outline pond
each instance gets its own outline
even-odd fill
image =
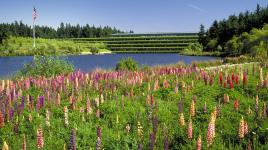
[[[96,68],[110,69],[115,68],[116,64],[120,59],[124,58],[131,57],[139,63],[139,64],[144,65],[152,66],[159,65],[164,65],[169,64],[176,63],[180,61],[184,62],[185,64],[189,64],[193,61],[207,61],[209,60],[222,59],[217,57],[197,56],[188,56],[180,55],[173,53],[134,53],[136,54],[130,53],[120,53],[119,54],[115,54],[93,55],[76,55],[66,56],[68,61],[69,61],[74,64],[75,68],[75,69],[79,69],[84,72],[87,72],[92,70]],[[0,57],[0,78],[3,78],[14,75],[23,65],[25,63],[32,61],[33,57],[31,56],[19,56],[15,57]]]

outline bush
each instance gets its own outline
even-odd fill
[[[66,74],[74,71],[74,66],[66,60],[58,57],[46,56],[35,56],[33,61],[24,65],[24,67],[20,70],[18,72],[16,76],[17,77],[25,77],[29,76],[36,77],[41,76],[50,77],[55,75]]]
[[[119,61],[116,66],[116,70],[123,70],[136,71],[138,68],[138,63],[131,58],[129,57],[127,58],[125,58]]]
[[[91,46],[90,48],[90,52],[93,54],[98,54],[100,51],[98,47],[94,45],[95,46]]]

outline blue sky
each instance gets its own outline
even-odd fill
[[[36,6],[38,15],[37,24],[42,25],[46,25],[56,27],[62,22],[67,22],[72,24],[76,24],[78,23],[82,25],[88,24],[98,26],[102,26],[106,25],[113,26],[125,31],[133,30],[137,33],[142,32],[189,32],[198,31],[201,23],[207,27],[210,26],[215,19],[219,20],[227,17],[232,14],[236,14],[248,10],[252,11],[255,10],[257,3],[264,7],[268,5],[268,0],[1,0],[0,11],[0,22],[12,22],[15,20],[21,20],[25,23],[32,24],[32,13],[33,5]]]

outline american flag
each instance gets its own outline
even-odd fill
[[[33,20],[35,21],[37,17],[37,15],[36,8],[34,6],[33,11]]]

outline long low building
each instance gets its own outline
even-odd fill
[[[109,49],[115,52],[178,52],[182,50],[187,47],[190,43],[194,43],[197,42],[198,38],[198,34],[196,33],[123,33],[121,34],[113,34],[109,37],[99,38],[85,38],[73,39],[74,41],[79,42],[87,42],[91,43],[98,42],[102,42],[106,44],[108,49]]]

